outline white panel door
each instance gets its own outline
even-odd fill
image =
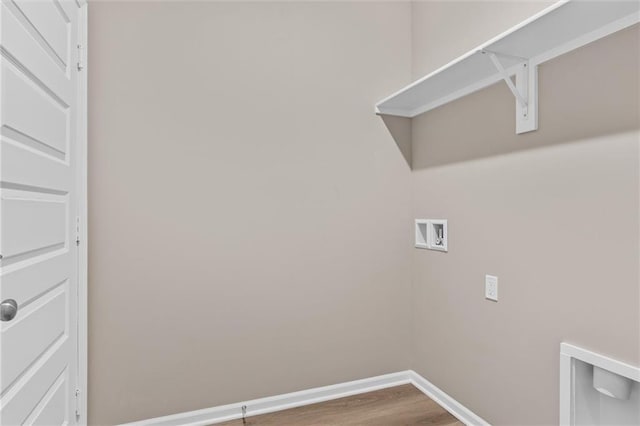
[[[85,87],[79,64],[79,42],[84,35],[85,4],[71,0],[0,0],[0,301],[17,304],[17,313],[12,319],[5,316],[0,323],[0,425],[48,425],[75,424],[86,421],[77,414],[76,389],[80,387],[79,372],[79,271],[78,224],[84,149],[82,143],[85,115],[82,111]]]

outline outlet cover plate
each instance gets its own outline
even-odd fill
[[[494,301],[498,302],[498,277],[490,275],[485,275],[485,298]]]

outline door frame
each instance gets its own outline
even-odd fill
[[[75,394],[76,408],[76,413],[70,413],[79,425],[87,425],[88,389],[88,228],[87,224],[88,218],[88,87],[88,68],[87,63],[88,53],[88,2],[84,0],[76,0],[79,7],[78,24],[78,67],[83,67],[78,73],[78,115],[76,132],[77,132],[76,173],[78,197],[77,226],[77,239],[78,271],[77,282],[78,288],[77,335],[77,378]]]

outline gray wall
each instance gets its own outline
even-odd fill
[[[408,369],[410,264],[411,254],[410,169],[382,121],[372,113],[374,102],[410,80],[410,5],[406,3],[327,3],[91,2],[89,19],[90,173],[90,322],[89,421],[93,424],[110,424],[186,411]]]
[[[414,369],[492,424],[558,424],[559,344],[567,341],[636,365],[640,364],[639,135],[639,31],[637,26],[541,65],[539,72],[539,131],[524,135],[515,135],[514,99],[504,84],[496,85],[413,119],[413,206],[415,218],[446,218],[449,222],[449,253],[418,250],[413,251]],[[545,5],[521,3],[432,3],[413,5],[414,71],[424,74],[499,33]],[[499,276],[499,303],[484,300],[484,274]]]

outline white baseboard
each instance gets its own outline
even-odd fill
[[[468,425],[487,425],[489,424],[412,370],[403,371],[344,383],[316,388],[269,397],[177,414],[129,423],[125,426],[203,426],[242,418],[242,407],[246,406],[246,417],[254,416],[321,402],[396,386],[411,383],[428,396],[464,423]]]
[[[410,370],[409,373],[411,383],[422,392],[449,412],[466,425],[476,425],[489,426],[489,423],[480,417],[456,400],[437,387],[414,371]]]

